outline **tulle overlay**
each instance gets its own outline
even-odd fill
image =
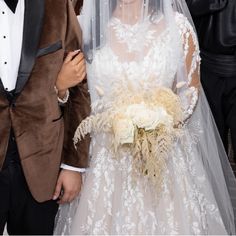
[[[164,176],[162,187],[158,192],[149,180],[144,178],[135,176],[132,170],[132,157],[127,153],[123,153],[121,159],[117,160],[109,150],[109,143],[110,137],[107,135],[99,135],[93,138],[92,147],[92,159],[90,169],[87,171],[85,183],[79,206],[77,209],[70,233],[75,234],[183,234],[226,234],[213,192],[204,169],[202,161],[198,157],[200,156],[196,148],[196,142],[199,137],[199,133],[204,131],[200,129],[199,124],[196,124],[196,134],[190,134],[186,129],[184,137],[184,145],[178,141],[173,146]]]
[[[103,111],[111,98],[112,86],[126,77],[127,86],[131,86],[138,93],[144,90],[149,91],[159,86],[173,89],[181,99],[186,121],[182,128],[182,134],[174,140],[166,158],[161,184],[158,188],[145,176],[139,174],[133,166],[133,158],[129,149],[119,149],[119,155],[114,155],[112,143],[114,137],[112,133],[106,132],[91,132],[92,139],[90,153],[91,157],[90,166],[86,171],[83,187],[80,197],[70,205],[62,206],[58,212],[55,234],[128,234],[191,234],[195,235],[220,234],[235,234],[234,214],[236,195],[236,183],[226,155],[201,86],[195,86],[192,82],[195,76],[199,79],[199,50],[194,29],[187,18],[176,12],[172,21],[176,22],[177,31],[173,33],[174,28],[166,27],[163,31],[162,22],[163,17],[158,18],[154,29],[149,20],[144,20],[141,24],[131,25],[123,24],[118,18],[109,19],[109,29],[115,29],[117,41],[109,41],[94,48],[94,52],[88,51],[87,56],[91,59],[88,64],[88,82],[92,101],[93,115]],[[129,41],[130,34],[137,32],[142,32],[144,28],[146,33],[142,38],[143,52],[134,59],[132,55],[137,55],[139,41]],[[180,35],[181,43],[179,50],[183,50],[183,59],[177,51],[176,44],[177,39]],[[183,89],[179,89],[177,85],[180,81],[186,84]],[[190,52],[190,64],[181,69],[188,62],[187,57]],[[170,1],[164,0],[162,4],[166,4],[171,6]],[[124,35],[124,30],[130,32]],[[187,96],[186,90],[191,96]]]
[[[198,142],[204,136],[204,131],[199,122],[193,122],[191,125],[191,134],[186,127],[182,140],[176,140],[170,153],[161,189],[157,190],[150,181],[137,173],[135,174],[132,168],[132,157],[126,152],[121,153],[121,160],[117,159],[110,150],[111,138],[108,134],[100,134],[93,137],[91,148],[91,156],[92,156],[90,168],[87,170],[81,195],[82,196],[71,204],[63,207],[59,210],[55,234],[120,234],[146,234],[188,234],[197,235],[201,234],[205,235],[212,234],[228,234],[225,227],[229,222],[222,222],[222,217],[214,194],[218,193],[217,186],[213,185],[209,180],[214,172],[219,177],[223,178],[223,172],[221,168],[217,168],[213,171],[207,167],[202,158],[208,152],[207,147],[201,154],[201,148]],[[225,208],[230,201],[225,193]],[[218,191],[222,192],[227,191],[226,185]],[[206,120],[210,118],[210,113],[207,113]],[[210,155],[216,155],[219,153],[214,153]],[[233,221],[233,211],[231,216]],[[214,163],[217,165],[221,163]]]

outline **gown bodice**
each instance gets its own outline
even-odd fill
[[[91,97],[93,103],[109,94],[113,85],[117,83],[122,79],[126,80],[127,84],[132,85],[137,91],[145,89],[148,90],[156,86],[161,86],[169,88],[172,88],[179,61],[175,56],[176,54],[173,47],[170,46],[172,39],[169,27],[163,29],[160,27],[156,29],[152,28],[151,23],[148,19],[140,24],[136,24],[131,26],[123,24],[118,18],[112,18],[110,24],[111,27],[115,28],[116,37],[119,42],[118,46],[112,46],[112,43],[102,46],[97,50],[95,51],[92,62],[87,64],[88,74],[88,80]],[[185,18],[179,14],[176,17],[177,25],[183,25],[185,22]],[[142,38],[135,37],[135,32],[138,32],[137,35],[142,35]],[[182,30],[180,26],[180,31]]]

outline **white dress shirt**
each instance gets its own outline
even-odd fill
[[[0,77],[2,81],[4,88],[9,91],[14,90],[15,88],[18,72],[20,61],[21,55],[23,34],[24,14],[24,0],[19,0],[16,10],[15,14],[12,12],[3,0],[0,0]]]
[[[25,0],[19,0],[15,13],[12,12],[3,0],[0,0],[0,77],[4,86],[5,90],[10,91],[14,90],[16,85],[17,78],[20,62],[22,47],[23,34],[24,16],[25,4]],[[63,164],[62,163],[61,168],[80,172],[84,172],[86,170],[82,168],[77,168]]]

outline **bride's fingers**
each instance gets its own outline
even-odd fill
[[[75,51],[69,52],[64,61],[66,63],[67,63],[73,60],[73,59],[80,51],[81,50],[77,50]]]
[[[86,72],[85,68],[79,68],[81,69],[77,70],[76,75],[79,80],[80,83],[85,77],[86,73]]]
[[[79,63],[84,61],[84,57],[83,53],[80,53],[74,57],[72,61],[72,65],[76,65],[79,64]]]
[[[77,74],[77,75],[80,80],[79,82],[82,82],[86,77],[86,72],[81,73],[83,74]]]

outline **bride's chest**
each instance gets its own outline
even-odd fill
[[[94,57],[93,61],[88,70],[93,73],[92,80],[90,83],[101,88],[105,91],[110,90],[112,86],[120,81],[125,79],[129,85],[131,84],[137,87],[137,88],[146,89],[152,88],[154,86],[163,86],[171,88],[174,80],[177,69],[177,62],[174,57],[175,54],[170,46],[169,48],[170,36],[167,34],[157,40],[154,40],[154,42],[147,52],[142,54],[142,53],[134,60],[125,60],[118,56],[110,47],[106,46],[97,51]]]
[[[110,47],[105,47],[98,51],[96,55],[92,64],[94,74],[97,82],[104,84],[108,84],[119,81],[119,80],[124,78],[124,77],[132,82],[150,83],[151,82],[160,85],[171,86],[177,69],[177,63],[174,58],[174,54],[171,48],[169,48],[167,43],[162,41],[158,41],[148,52],[147,54],[142,56],[136,60],[130,61],[124,61],[117,56]]]

